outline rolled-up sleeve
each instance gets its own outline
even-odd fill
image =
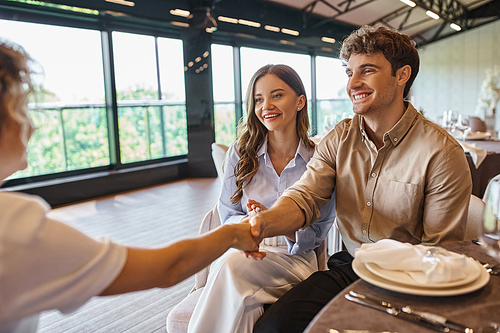
[[[422,236],[422,243],[430,245],[450,243],[464,239],[465,231],[467,220],[469,202],[472,189],[472,183],[468,164],[463,149],[457,144],[453,145],[448,145],[447,149],[440,154],[440,158],[430,163],[429,168],[433,171],[428,173],[429,177],[427,184],[423,213],[423,224],[424,232]]]
[[[321,218],[310,226],[302,230],[296,232],[295,235],[296,242],[292,242],[287,238],[288,250],[291,255],[297,255],[313,249],[319,246],[326,237],[335,219],[336,214],[335,211],[335,193],[331,196],[331,200],[324,205],[320,210]]]
[[[293,200],[303,212],[305,216],[305,223],[303,228],[308,227],[320,219],[322,214],[320,210],[331,198],[335,188],[335,181],[336,171],[335,169],[336,157],[334,148],[338,143],[335,130],[329,133],[320,143],[317,147],[313,156],[307,165],[307,169],[300,179],[292,186],[285,191],[283,195]]]

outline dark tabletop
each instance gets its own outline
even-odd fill
[[[404,294],[383,289],[370,284],[360,279],[347,288],[328,303],[310,324],[305,331],[309,333],[327,333],[329,328],[342,329],[367,329],[383,331],[390,331],[404,333],[415,333],[436,332],[429,329],[364,306],[346,300],[344,296],[350,290],[373,295],[389,301],[412,306],[417,310],[426,311],[442,315],[453,321],[460,323],[474,329],[474,332],[479,332],[479,327],[494,322],[500,323],[500,275],[491,275],[488,284],[479,290],[464,295],[441,297],[419,296]],[[482,262],[495,263],[499,261],[487,255],[482,247],[469,241],[463,241],[442,246],[446,249],[472,257]]]

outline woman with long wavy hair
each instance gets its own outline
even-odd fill
[[[299,76],[291,67],[284,65],[266,65],[258,70],[251,79],[246,97],[247,119],[238,128],[238,139],[228,150],[225,161],[225,173],[218,205],[222,223],[238,223],[247,216],[264,210],[275,202],[287,188],[300,178],[314,152],[315,145],[308,137],[309,122],[305,89]],[[333,199],[320,210],[322,218],[310,227],[289,235],[264,239],[259,249],[266,255],[262,260],[247,259],[238,251],[229,251],[211,266],[207,283],[202,292],[189,323],[189,332],[228,332],[251,332],[254,324],[263,312],[263,305],[273,303],[288,290],[318,269],[316,256],[313,251],[325,238],[335,218]]]

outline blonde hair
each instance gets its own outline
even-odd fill
[[[271,74],[275,75],[293,89],[297,96],[304,95],[307,99],[305,90],[302,81],[297,73],[291,67],[281,64],[269,64],[259,69],[252,77],[249,84],[246,96],[246,109],[248,114],[246,122],[240,122],[237,129],[238,137],[236,145],[236,149],[240,157],[234,171],[237,189],[231,198],[231,202],[235,204],[241,201],[243,194],[243,190],[250,182],[258,171],[259,165],[259,159],[257,155],[258,150],[262,147],[267,133],[267,129],[260,121],[257,117],[254,111],[255,107],[254,92],[256,81],[267,74]],[[316,145],[308,138],[309,121],[308,114],[307,101],[303,107],[297,114],[296,123],[296,130],[299,138],[308,148],[312,148]]]
[[[0,135],[2,134],[2,130],[9,118],[23,124],[25,121],[25,115],[27,115],[27,107],[30,93],[34,91],[33,85],[31,81],[31,71],[29,65],[32,60],[26,51],[20,45],[4,40],[0,40]],[[23,126],[23,131],[29,131],[29,127]],[[21,133],[22,138],[27,137],[26,133]],[[25,110],[24,114],[18,111],[21,110]]]

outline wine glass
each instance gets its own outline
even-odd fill
[[[469,119],[463,118],[461,114],[458,114],[456,121],[452,126],[454,131],[454,129],[459,130],[462,134],[463,141],[465,141],[467,136],[471,131],[471,127],[469,124]]]
[[[496,258],[500,258],[500,179],[490,181],[489,190],[487,194],[483,224],[482,232],[480,236],[480,243],[487,250],[488,254]]]

